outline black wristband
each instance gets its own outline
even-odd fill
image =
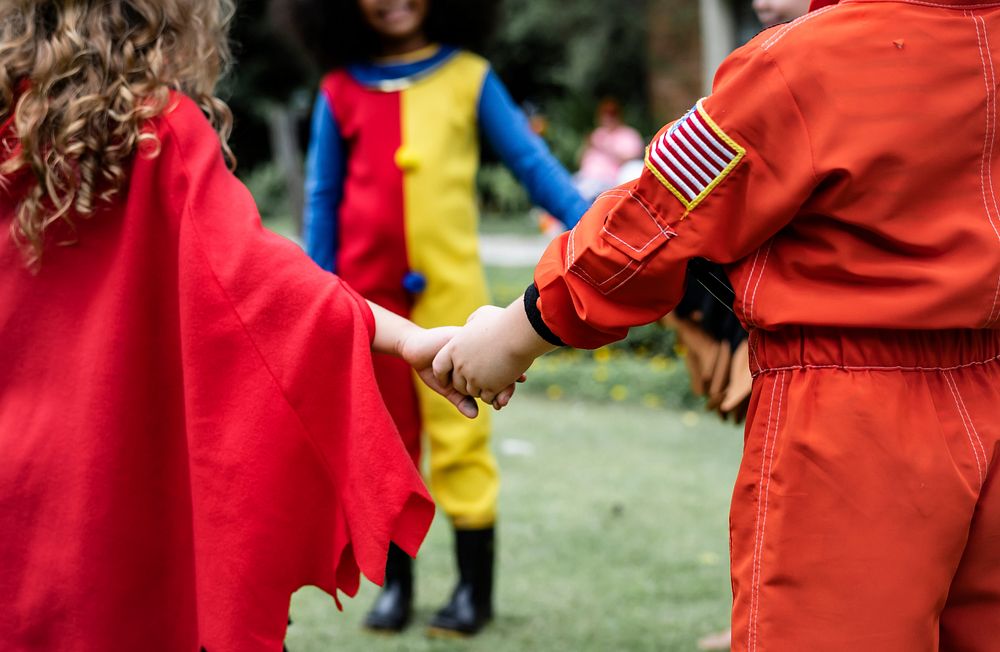
[[[529,322],[539,336],[547,342],[559,347],[566,346],[564,342],[556,335],[549,328],[545,323],[539,310],[537,304],[540,294],[536,285],[533,282],[526,290],[524,294],[524,307]]]

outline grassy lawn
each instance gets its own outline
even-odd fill
[[[537,217],[529,212],[514,214],[505,214],[490,212],[483,212],[480,217],[479,229],[482,234],[494,234],[513,235],[534,236],[540,233]]]
[[[711,415],[620,404],[586,404],[527,395],[495,418],[495,443],[503,478],[500,514],[497,619],[481,636],[469,641],[432,641],[424,637],[423,626],[447,596],[453,581],[450,531],[446,522],[439,517],[421,553],[417,569],[417,611],[415,624],[401,637],[381,637],[362,632],[358,625],[378,589],[366,583],[357,599],[345,601],[345,613],[338,613],[331,599],[316,590],[303,590],[294,597],[292,611],[295,622],[287,638],[291,652],[348,651],[589,651],[694,650],[696,638],[727,625],[730,596],[727,555],[727,507],[742,442],[740,429],[722,424]]]
[[[497,619],[481,636],[467,641],[435,641],[424,637],[424,625],[447,598],[454,581],[450,527],[439,516],[420,555],[417,570],[417,611],[414,625],[400,637],[375,636],[362,631],[359,624],[378,589],[365,582],[356,600],[346,600],[344,613],[338,613],[331,598],[315,589],[305,589],[294,596],[288,642],[291,652],[556,651],[578,652],[694,650],[697,638],[727,626],[730,603],[727,542],[728,504],[741,450],[741,430],[697,409],[673,335],[655,325],[633,330],[626,342],[592,352],[558,351],[537,361],[514,406],[495,416],[494,444],[501,466]],[[491,267],[486,270],[495,304],[504,305],[520,295],[531,279],[532,269]],[[529,234],[537,231],[529,217],[483,219],[483,233]],[[275,219],[267,226],[285,234],[292,232],[292,220]]]
[[[589,401],[625,402],[649,407],[696,408],[702,402],[691,394],[687,373],[682,360],[678,358],[673,334],[657,326],[653,325],[632,330],[626,341],[593,352],[564,349],[543,357],[534,365],[524,388],[526,393],[543,394],[553,400],[572,398]],[[518,267],[487,267],[486,272],[493,301],[497,305],[507,305],[520,296],[532,279],[533,269]]]

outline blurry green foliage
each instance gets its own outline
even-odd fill
[[[651,127],[648,112],[645,21],[647,0],[504,0],[503,17],[490,58],[493,65],[516,99],[536,103],[555,128],[570,128],[575,134],[584,134],[593,128],[594,110],[599,99],[606,96],[615,97],[623,104],[626,121],[645,132]],[[546,134],[548,138],[559,140],[559,136]],[[556,151],[565,162],[564,152]]]
[[[261,217],[266,220],[280,219],[289,216],[291,212],[287,191],[286,181],[279,166],[274,162],[258,164],[251,170],[244,170],[242,178],[255,200]]]
[[[267,16],[268,0],[239,0],[232,30],[232,37],[236,64],[222,85],[222,93],[233,110],[235,121],[230,143],[238,160],[238,172],[241,177],[270,159],[272,155],[267,120],[267,110],[275,104],[301,103],[302,94],[312,95],[313,74],[304,61],[272,28]]]
[[[555,351],[537,360],[528,372],[528,381],[523,388],[527,392],[544,395],[553,400],[581,400],[589,402],[606,402],[638,404],[653,408],[686,409],[700,407],[703,401],[692,394],[687,370],[682,360],[668,357],[630,354],[620,350],[607,348],[591,352],[568,349]]]
[[[568,349],[560,349],[539,359],[531,369],[525,391],[547,395],[551,400],[570,399],[619,402],[645,405],[649,407],[690,408],[702,405],[703,400],[693,396],[686,367],[678,354],[676,333],[656,323],[632,329],[624,340],[593,351]],[[486,271],[493,303],[497,305],[507,305],[520,296],[531,281],[531,268],[487,267]]]
[[[549,118],[550,127],[545,135],[559,159],[572,168],[582,139],[593,127],[593,114],[598,99],[614,95],[624,106],[626,120],[647,134],[651,126],[647,110],[646,35],[644,22],[647,0],[503,0],[500,23],[488,57],[518,102],[530,102]],[[245,172],[270,157],[263,114],[268,102],[301,104],[315,93],[316,73],[274,31],[267,15],[267,0],[240,0],[233,32],[238,63],[226,84],[226,93],[237,117],[233,144]]]
[[[575,0],[569,3],[550,0],[504,0],[501,23],[489,54],[492,64],[516,100],[544,117],[545,128],[542,135],[557,159],[570,171],[576,171],[583,144],[593,127],[596,104],[604,97],[613,97],[622,104],[625,122],[648,134],[653,129],[648,110],[645,19],[647,0]],[[512,213],[526,210],[531,203],[511,175],[488,157],[477,183],[486,210]]]
[[[601,98],[612,95],[622,103],[626,121],[648,134],[651,126],[648,114],[644,22],[647,0],[503,0],[500,24],[488,57],[516,100],[530,106],[546,118],[543,136],[555,155],[571,171],[576,169],[582,144],[594,125],[594,109]],[[232,144],[239,160],[239,174],[251,186],[265,216],[285,215],[289,211],[278,171],[268,163],[272,155],[266,116],[268,107],[276,103],[294,107],[301,117],[300,132],[304,149],[308,133],[308,108],[315,93],[316,73],[273,32],[267,16],[265,0],[240,0],[234,34],[238,63],[224,88],[236,118]],[[477,183],[485,211],[521,216],[532,206],[524,190],[508,171],[493,158],[486,147],[486,158]]]
[[[510,171],[502,165],[493,163],[483,165],[478,172],[477,183],[481,204],[484,209],[493,213],[508,214],[521,214],[530,209],[531,203],[526,192]]]

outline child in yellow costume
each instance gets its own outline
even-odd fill
[[[491,24],[492,3],[463,0],[359,0],[350,2],[294,2],[286,8],[299,36],[329,73],[323,79],[314,112],[307,173],[306,243],[310,255],[323,267],[340,275],[364,296],[424,326],[464,323],[468,315],[489,298],[478,251],[475,179],[480,157],[480,132],[528,190],[534,201],[571,227],[587,208],[566,173],[533,132],[486,60],[464,48],[478,49]],[[471,422],[453,416],[451,406],[414,384],[410,369],[387,356],[375,363],[380,386],[415,463],[419,461],[421,431],[426,432],[430,443],[430,485],[435,498],[454,524],[459,581],[448,604],[437,613],[431,624],[431,633],[475,634],[492,616],[492,587],[498,474],[491,448],[488,415]],[[365,621],[368,628],[401,631],[410,619],[413,590],[411,560],[401,550],[393,550],[388,561],[386,586]]]

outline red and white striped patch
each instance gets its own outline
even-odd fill
[[[696,207],[739,164],[747,151],[730,137],[707,115],[700,100],[688,113],[652,142],[647,149],[645,162],[647,167],[682,203],[688,211]]]

